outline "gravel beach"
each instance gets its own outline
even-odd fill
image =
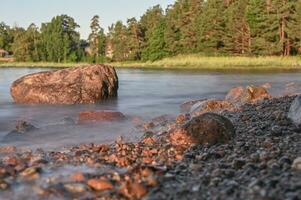
[[[258,199],[262,200],[283,199],[299,200],[301,196],[301,131],[287,117],[290,106],[295,96],[269,99],[265,99],[253,104],[245,104],[236,112],[224,111],[220,114],[231,120],[236,130],[234,137],[226,143],[211,145],[171,145],[169,138],[170,129],[179,126],[175,120],[161,123],[160,131],[147,131],[139,143],[128,143],[120,138],[113,144],[83,144],[72,147],[67,147],[58,151],[51,151],[22,149],[6,146],[0,147],[0,199],[150,199]]]

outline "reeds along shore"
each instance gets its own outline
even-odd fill
[[[284,57],[280,56],[260,57],[234,57],[218,56],[210,57],[212,56],[189,55],[178,55],[178,56],[166,58],[157,61],[151,62],[150,61],[144,62],[135,61],[121,62],[116,62],[106,63],[116,67],[139,68],[174,69],[188,69],[221,70],[230,70],[234,69],[243,70],[271,70],[275,69],[280,70],[292,70],[301,69],[301,57]],[[41,67],[52,68],[50,67],[59,68],[73,67],[77,66],[86,65],[89,63],[59,63],[37,62],[0,62],[0,67]]]

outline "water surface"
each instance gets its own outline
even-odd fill
[[[120,85],[118,99],[104,102],[94,105],[70,105],[66,106],[58,105],[18,105],[14,103],[9,92],[9,88],[12,82],[18,78],[24,75],[45,70],[36,68],[2,68],[0,71],[0,141],[0,145],[11,144],[26,147],[36,147],[53,148],[80,143],[95,142],[111,142],[121,135],[129,139],[136,139],[140,137],[142,133],[137,132],[130,120],[125,122],[105,123],[90,125],[64,125],[63,120],[66,116],[76,121],[78,117],[78,112],[86,110],[113,110],[122,112],[128,116],[138,116],[146,120],[165,114],[176,115],[181,111],[179,105],[185,101],[206,98],[223,98],[227,91],[231,88],[237,86],[243,86],[252,84],[257,85],[263,84],[268,82],[273,86],[269,91],[275,95],[279,95],[283,90],[286,84],[293,82],[301,85],[300,72],[292,73],[232,73],[191,71],[173,70],[152,70],[130,69],[117,69]],[[3,139],[7,133],[14,129],[17,120],[28,120],[41,130],[21,137],[3,141]]]

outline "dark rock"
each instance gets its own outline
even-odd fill
[[[11,87],[11,95],[16,103],[35,104],[71,104],[94,103],[99,102],[99,101],[117,96],[118,84],[118,78],[114,68],[109,66],[101,65],[92,65],[90,66],[72,68],[54,71],[42,72],[32,74],[22,77],[14,82]]]
[[[225,117],[214,113],[206,113],[194,118],[186,124],[180,128],[175,130],[176,131],[171,132],[170,137],[171,142],[176,145],[181,144],[210,144],[210,145],[218,143],[223,143],[227,142],[232,138],[233,138],[235,133],[235,129],[231,121]]]
[[[292,120],[292,121],[297,127],[301,128],[300,125],[301,127],[301,96],[297,96],[299,97],[296,97],[294,101],[293,101],[289,110],[288,117],[288,118]]]

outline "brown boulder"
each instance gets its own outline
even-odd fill
[[[35,104],[72,104],[95,103],[108,98],[117,96],[118,84],[118,78],[114,68],[110,66],[102,65],[90,65],[92,66],[79,67],[60,70],[35,73],[22,77],[14,82],[11,87],[11,95],[16,103]]]
[[[219,143],[225,143],[235,136],[235,129],[231,121],[225,117],[214,113],[206,113],[196,117],[195,117],[190,121],[180,128],[175,130],[170,133],[170,140],[172,144],[177,145],[203,144],[209,144],[211,145]]]
[[[124,116],[121,112],[107,111],[82,111],[84,112],[80,112],[79,117],[79,122],[83,122],[98,121],[116,121],[125,119],[125,114]]]
[[[219,113],[226,110],[231,111],[235,111],[236,109],[236,107],[231,103],[227,101],[221,100],[204,100],[206,101],[199,102],[192,106],[191,111],[190,111],[192,116],[197,116],[208,112]]]
[[[237,87],[230,90],[226,96],[225,100],[230,102],[234,104],[238,104],[239,105],[247,103],[253,103],[259,100],[261,100],[267,98],[271,98],[271,96],[265,87],[261,86],[248,86],[245,88],[241,87]]]

